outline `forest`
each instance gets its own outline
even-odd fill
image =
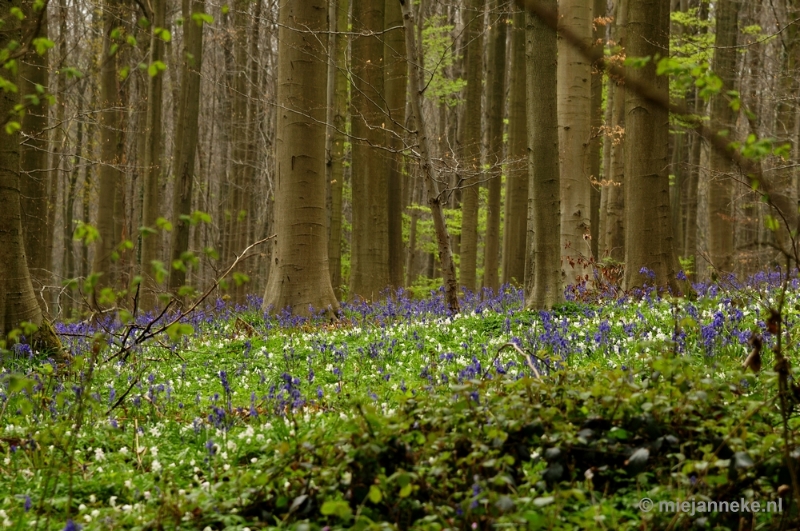
[[[0,527],[16,529],[546,529],[792,529],[800,526],[800,391],[795,328],[800,314],[800,76],[800,4],[792,0],[279,0],[6,0],[0,7],[0,475]]]

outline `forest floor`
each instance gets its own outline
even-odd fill
[[[717,529],[794,529],[800,521],[788,461],[800,472],[794,395],[777,392],[785,371],[775,370],[777,333],[781,330],[781,351],[792,363],[797,360],[796,327],[800,309],[798,281],[789,282],[780,319],[769,308],[779,309],[783,291],[779,277],[763,274],[740,284],[701,285],[695,301],[644,294],[570,301],[551,312],[526,311],[516,288],[463,296],[461,314],[449,317],[440,292],[419,300],[400,292],[379,303],[345,305],[339,322],[264,315],[254,297],[247,307],[213,306],[184,317],[183,325],[127,350],[144,331],[149,319],[143,316],[132,329],[118,322],[58,324],[57,330],[75,357],[69,368],[44,360],[22,344],[3,356],[0,399],[0,527],[15,529],[491,529],[684,529],[698,526]],[[761,342],[762,371],[744,371],[743,361]],[[694,502],[694,510],[678,510],[660,502]]]

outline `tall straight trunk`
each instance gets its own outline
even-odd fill
[[[607,132],[607,141],[611,143],[610,150],[610,172],[607,180],[611,182],[607,188],[606,219],[604,226],[604,236],[605,246],[604,250],[613,261],[620,263],[625,260],[625,171],[624,164],[626,135],[625,130],[625,89],[624,80],[612,78],[608,82],[614,86],[608,104],[611,108],[610,128]],[[614,38],[619,49],[617,53],[625,55],[626,51],[627,8],[629,0],[620,0],[616,10],[616,18],[614,22]]]
[[[669,111],[632,91],[626,91],[625,101],[626,123],[625,166],[625,228],[626,232],[625,285],[628,289],[645,284],[671,288],[674,294],[678,292],[670,221],[668,159]],[[669,4],[661,0],[630,0],[628,8],[626,56],[630,58],[652,57],[669,49]],[[656,61],[650,61],[642,68],[626,67],[626,78],[653,84],[664,98],[668,98],[668,77],[656,75]]]
[[[37,302],[26,258],[26,252],[23,234],[20,189],[20,135],[16,132],[8,135],[4,128],[0,132],[0,198],[0,246],[2,250],[0,254],[0,337],[5,338],[8,333],[26,321],[40,325],[43,321],[43,311]],[[11,41],[19,41],[21,32],[16,18],[9,13],[12,8],[19,8],[19,0],[12,0],[4,4],[0,9],[0,19],[6,22],[0,29],[0,49],[4,51]],[[10,116],[19,101],[18,93],[0,89],[0,115],[4,120]],[[14,69],[3,69],[2,77],[9,82],[16,84],[19,79]]]
[[[189,260],[183,260],[189,249],[190,225],[188,217],[191,211],[195,163],[199,133],[199,124],[203,38],[203,22],[199,18],[195,21],[193,15],[204,14],[205,6],[204,0],[182,0],[182,10],[184,19],[183,32],[183,59],[178,116],[176,127],[173,201],[172,206],[174,225],[171,244],[171,262],[169,288],[174,292],[179,290],[186,282],[186,266]]]
[[[528,175],[527,164],[526,72],[525,45],[525,12],[517,9],[514,13],[511,35],[510,81],[508,141],[508,157],[505,197],[505,206],[502,261],[502,282],[522,285],[525,273],[525,251],[527,227]]]
[[[537,309],[547,309],[564,300],[560,253],[560,180],[558,103],[557,92],[557,35],[553,29],[534,15],[526,14],[526,20],[528,167],[529,180],[527,242],[525,281],[525,307]],[[555,10],[557,0],[542,0],[543,6]]]
[[[733,182],[732,174],[735,169],[727,154],[712,149],[709,155],[709,170],[708,207],[709,217],[708,246],[710,262],[717,272],[725,273],[732,272],[734,267],[734,259]],[[737,51],[735,47],[737,41],[739,0],[719,0],[716,5],[716,42],[714,50],[713,69],[723,82],[723,90],[711,98],[711,120],[716,128],[733,132],[736,115],[729,105],[727,91],[735,90]]]
[[[77,212],[75,211],[77,182],[79,177],[79,170],[83,156],[84,138],[84,120],[78,120],[77,127],[75,149],[75,164],[64,189],[65,203],[63,215],[64,223],[62,224],[64,245],[64,276],[67,280],[77,276],[73,239],[73,225],[72,220],[77,219]],[[72,297],[68,297],[65,302],[61,302],[64,318],[70,318],[72,311]],[[82,99],[79,99],[77,111],[79,116],[83,110]]]
[[[264,237],[264,230],[258,226],[260,206],[263,201],[262,184],[259,180],[259,150],[257,146],[262,109],[260,93],[264,90],[260,83],[259,38],[260,29],[263,24],[261,17],[263,0],[255,0],[253,8],[253,19],[250,26],[248,61],[248,94],[246,139],[247,137],[245,164],[248,187],[248,191],[245,195],[244,208],[248,213],[245,220],[245,239],[241,244],[243,248],[255,241]],[[257,288],[261,291],[265,286],[259,277],[260,255],[255,253],[243,262],[244,272],[252,281],[248,284],[242,285],[241,292],[245,296],[249,293],[255,293]]]
[[[96,244],[92,265],[92,273],[100,276],[96,285],[90,296],[90,304],[96,312],[102,308],[98,296],[103,288],[115,286],[116,276],[112,261],[112,254],[119,241],[119,235],[114,233],[114,216],[115,198],[118,188],[116,183],[124,177],[119,166],[122,160],[120,137],[121,121],[118,98],[117,55],[112,52],[112,32],[116,26],[117,21],[116,17],[119,6],[117,0],[105,0],[103,7],[103,49],[100,62],[100,114],[99,118],[100,136],[100,157],[97,226],[100,238]],[[88,195],[84,194],[84,204],[88,203]]]
[[[322,60],[325,51],[319,39],[307,35],[305,31],[323,32],[328,28],[327,13],[327,0],[305,0],[301,2],[283,0],[279,8],[279,53],[277,102],[279,106],[276,145],[276,203],[274,255],[264,299],[264,308],[277,312],[289,307],[294,314],[307,315],[314,309],[326,309],[330,312],[337,311],[339,306],[331,286],[328,265],[325,196],[325,128],[323,124],[326,117],[326,63]]]
[[[354,83],[351,100],[352,133],[355,138],[352,149],[352,243],[350,289],[351,295],[373,300],[377,299],[382,291],[389,286],[388,183],[386,172],[386,152],[375,146],[384,146],[386,139],[385,130],[380,126],[386,123],[386,114],[383,102],[384,93],[383,40],[381,33],[384,27],[384,2],[372,0],[353,0],[352,31],[356,34],[352,41],[351,60],[351,70]]]
[[[501,180],[503,157],[503,140],[505,109],[506,50],[507,28],[506,13],[501,11],[503,2],[495,0],[490,5],[490,18],[492,25],[490,29],[487,74],[487,124],[488,146],[487,163],[489,167],[488,185],[487,224],[484,249],[484,270],[483,285],[494,290],[499,288],[500,217],[501,201]]]
[[[385,0],[385,27],[389,30],[384,37],[384,87],[388,115],[387,120],[387,145],[391,151],[387,155],[388,201],[389,274],[391,285],[395,288],[403,287],[404,278],[404,250],[402,232],[402,197],[404,178],[403,173],[404,157],[402,153],[403,143],[402,132],[405,125],[405,118],[407,87],[407,65],[404,34],[402,28],[403,20],[399,0]]]
[[[477,276],[478,210],[479,204],[479,177],[481,173],[481,112],[483,65],[483,25],[484,3],[480,0],[465,0],[463,41],[465,45],[464,58],[466,86],[463,113],[463,124],[460,142],[461,192],[461,206],[462,214],[460,244],[460,284],[470,290],[476,290]]]
[[[61,179],[62,164],[65,159],[63,155],[66,150],[65,118],[66,112],[66,103],[63,96],[66,86],[66,77],[62,70],[67,56],[67,19],[68,13],[66,0],[58,0],[58,22],[59,32],[58,45],[59,61],[54,65],[59,73],[55,77],[55,87],[52,93],[56,95],[55,125],[52,138],[49,182],[48,219],[48,226],[52,228],[48,233],[50,239],[47,246],[51,253],[51,261],[53,251],[56,247],[55,233],[56,206],[59,202],[59,183]],[[68,279],[75,276],[73,263],[73,273],[69,276],[65,271],[66,262],[57,260],[52,265],[55,278]],[[53,311],[50,315],[67,314],[62,312],[61,303],[61,297],[55,294]],[[74,217],[70,214],[62,219],[66,231],[71,231]],[[63,249],[68,252],[73,259],[71,238],[63,240]],[[67,297],[64,301],[71,304],[71,298]]]
[[[590,247],[592,256],[599,260],[601,186],[597,183],[601,181],[602,139],[601,129],[603,124],[602,96],[604,77],[603,70],[592,66],[590,90],[591,94],[591,128],[589,146],[589,170],[592,182],[590,192],[590,232],[591,238]],[[592,42],[597,51],[602,53],[605,34],[605,25],[598,20],[606,17],[606,0],[593,0],[592,12],[593,20]]]
[[[591,63],[571,44],[562,38],[558,43],[558,109],[561,185],[561,261],[566,285],[574,285],[589,272],[583,265],[590,254],[592,186],[590,179],[591,95]],[[592,0],[563,0],[559,9],[559,26],[569,30],[588,46],[592,36]]]
[[[48,160],[49,150],[47,134],[48,108],[45,97],[41,91],[47,90],[48,81],[47,58],[32,49],[22,59],[20,67],[20,77],[19,90],[23,96],[37,98],[28,102],[21,125],[24,138],[21,148],[20,187],[21,198],[22,224],[28,265],[37,295],[37,299],[44,311],[48,305],[40,290],[52,282],[51,238],[49,234],[53,227],[48,224],[48,187],[49,181]],[[26,0],[22,6],[26,17],[26,35],[34,31],[33,25],[40,15],[40,11],[34,8],[32,0]],[[41,23],[36,38],[48,38],[46,10],[41,16]]]
[[[166,0],[153,0],[153,10],[151,18],[150,66],[147,96],[147,110],[145,138],[142,224],[147,230],[142,239],[141,256],[141,275],[144,281],[140,298],[140,307],[146,311],[152,310],[157,304],[157,280],[154,270],[154,262],[159,260],[161,236],[157,227],[157,221],[160,216],[160,203],[159,186],[161,177],[163,145],[161,141],[163,105],[163,73],[154,66],[164,60],[164,42],[156,30],[165,28]]]
[[[348,40],[344,35],[337,35],[339,28],[346,29],[349,21],[350,0],[333,0],[333,6],[331,35],[332,45],[328,48],[335,51],[335,56],[331,60],[332,68],[328,72],[331,91],[329,95],[329,109],[332,114],[329,124],[333,125],[329,131],[330,138],[329,173],[331,204],[328,249],[328,256],[331,282],[336,298],[342,299],[342,277],[341,264],[343,188],[344,183],[345,147],[346,138],[348,81],[346,72]]]
[[[431,152],[433,142],[429,136],[425,117],[422,111],[423,89],[422,77],[423,73],[420,65],[424,64],[415,37],[414,29],[415,25],[410,0],[400,0],[403,16],[406,47],[408,57],[409,73],[408,78],[412,112],[416,127],[416,135],[420,156],[420,163],[426,196],[433,220],[439,260],[441,265],[445,297],[449,311],[453,314],[459,313],[460,309],[457,295],[458,287],[449,234],[445,222],[442,201],[438,188]]]

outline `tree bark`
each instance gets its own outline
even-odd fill
[[[390,150],[387,156],[388,202],[389,275],[391,285],[395,288],[402,288],[404,280],[404,249],[402,233],[402,196],[403,186],[406,180],[403,174],[404,156],[402,152],[404,142],[402,137],[405,121],[408,65],[406,57],[402,12],[398,0],[385,0],[385,26],[388,30],[384,38],[384,78],[385,96],[388,114],[387,121],[387,145]]]
[[[608,104],[612,107],[610,128],[606,131],[607,139],[611,143],[610,152],[610,174],[608,178],[610,182],[607,189],[606,220],[604,227],[605,250],[614,262],[621,263],[625,260],[625,170],[624,166],[625,146],[625,90],[624,80],[611,76],[610,81],[614,86]],[[614,23],[614,38],[617,44],[616,54],[623,56],[626,54],[626,36],[628,0],[620,0],[616,10],[616,19]]]
[[[709,166],[708,209],[709,214],[708,249],[711,264],[718,273],[733,273],[734,259],[733,178],[734,167],[727,154],[712,150],[709,154]],[[739,0],[719,0],[716,5],[716,38],[713,63],[713,71],[723,82],[723,89],[711,98],[711,122],[715,128],[733,133],[735,124],[736,114],[730,107],[727,91],[735,89],[737,53],[735,46],[737,41]]]
[[[502,261],[502,282],[521,285],[524,279],[525,269],[525,253],[527,226],[528,178],[527,159],[526,74],[525,43],[525,13],[517,9],[513,15],[513,22],[511,34],[511,74],[509,104],[509,118],[508,157],[506,187]]]
[[[52,283],[51,238],[48,233],[53,229],[48,223],[48,165],[49,145],[47,136],[48,108],[45,92],[48,88],[47,56],[39,55],[33,48],[21,59],[19,91],[26,98],[36,98],[25,101],[26,108],[22,123],[23,142],[21,146],[21,169],[20,181],[22,224],[28,264],[38,301],[44,312],[48,307],[41,288]],[[42,15],[38,35],[31,35],[41,13],[33,7],[33,0],[26,0],[23,5],[25,16],[25,38],[48,38],[46,10]]]
[[[590,233],[591,237],[590,246],[592,256],[599,260],[600,211],[601,187],[598,182],[607,177],[601,175],[602,136],[601,131],[603,124],[602,96],[603,90],[604,72],[592,64],[590,89],[591,99],[591,124],[589,146],[589,172],[591,177],[590,202]],[[602,53],[605,34],[606,0],[593,0],[592,11],[592,44]]]
[[[669,113],[667,109],[645,98],[638,93],[628,90],[625,96],[626,130],[625,155],[625,227],[626,233],[625,286],[627,290],[645,284],[671,288],[673,293],[678,293],[670,218],[668,160]],[[653,57],[669,49],[669,16],[668,3],[661,0],[630,0],[628,11],[626,56],[630,58]],[[642,68],[626,67],[626,78],[653,84],[664,98],[668,98],[668,77],[656,75],[656,61],[651,60]]]
[[[500,231],[501,183],[502,165],[504,160],[503,151],[503,140],[506,92],[505,87],[506,67],[507,14],[502,8],[502,1],[494,0],[490,5],[490,19],[488,60],[486,81],[487,89],[487,128],[488,144],[487,163],[489,167],[488,183],[487,222],[484,249],[484,269],[483,286],[495,290],[499,289]]]
[[[346,130],[348,118],[347,107],[348,81],[346,72],[348,40],[345,36],[332,33],[330,38],[333,42],[329,49],[335,50],[335,57],[331,59],[332,69],[328,71],[332,79],[332,92],[329,96],[331,104],[330,111],[332,115],[330,135],[329,174],[331,206],[328,251],[331,283],[337,300],[342,298],[342,220],[345,156]],[[335,25],[331,30],[338,33],[340,28],[347,28],[349,20],[350,0],[332,0],[335,8],[334,16]]]
[[[327,0],[305,0],[301,2],[283,0],[279,8],[278,116],[276,146],[276,197],[275,234],[273,261],[264,297],[264,309],[276,312],[289,307],[294,314],[307,315],[316,310],[338,311],[339,306],[331,286],[328,264],[325,195],[325,129],[323,125],[326,115],[326,70],[325,51],[317,36],[311,32],[324,32],[327,28]]]
[[[463,127],[460,141],[461,201],[462,217],[460,243],[460,284],[469,290],[477,290],[477,276],[478,209],[479,205],[479,177],[481,173],[481,111],[483,67],[483,23],[484,3],[480,0],[465,0],[464,15],[465,29],[463,35],[465,45],[464,58],[466,85],[463,111]]]
[[[547,309],[564,300],[564,296],[560,252],[560,228],[561,218],[558,103],[557,90],[557,36],[554,30],[534,15],[526,14],[528,169],[529,180],[527,242],[525,280],[525,308]],[[545,7],[555,10],[557,0],[542,0]]]
[[[102,310],[98,295],[103,288],[115,286],[116,276],[112,261],[112,254],[120,236],[114,233],[114,206],[116,202],[117,184],[123,177],[120,166],[122,160],[121,141],[121,116],[118,99],[117,55],[111,53],[113,43],[111,34],[116,25],[116,12],[119,6],[117,0],[105,0],[103,12],[104,37],[100,68],[100,157],[97,226],[100,238],[96,243],[92,265],[92,273],[100,276],[94,289],[90,294],[90,305],[96,311]],[[88,201],[88,194],[83,201]]]
[[[142,225],[148,231],[142,236],[141,259],[141,274],[143,283],[139,299],[141,308],[148,311],[156,307],[158,284],[153,264],[159,260],[161,236],[160,231],[157,227],[157,221],[160,216],[160,196],[159,182],[161,178],[163,145],[162,146],[163,82],[164,76],[158,68],[148,71],[149,77],[147,98],[147,115],[145,139]],[[164,41],[157,32],[165,27],[166,0],[153,0],[153,10],[151,17],[150,67],[152,69],[164,60]]]
[[[350,295],[375,301],[389,284],[388,184],[386,172],[386,151],[379,149],[386,144],[385,125],[387,119],[384,101],[383,37],[381,33],[384,27],[384,3],[373,0],[353,0],[353,31],[356,35],[352,42],[351,68],[353,80],[351,103],[352,132],[354,137],[352,151],[352,228]]]
[[[37,302],[27,261],[23,234],[20,189],[20,140],[18,131],[7,134],[4,127],[0,132],[0,203],[0,247],[3,251],[0,255],[0,339],[5,339],[6,335],[27,321],[36,325],[41,329],[29,340],[36,346],[47,349],[57,349],[61,346],[50,325],[44,319],[42,310]],[[10,13],[12,8],[19,8],[18,0],[7,1],[0,11],[0,19],[6,22],[0,29],[0,50],[5,50],[11,41],[20,42],[21,34],[17,18]],[[12,116],[19,101],[19,94],[6,90],[0,90],[0,114],[4,121]],[[19,77],[13,68],[3,68],[2,75],[6,81],[16,85]]]
[[[591,218],[590,146],[591,126],[591,64],[572,44],[564,40],[558,40],[558,111],[561,181],[561,261],[566,285],[574,285],[590,271],[583,265],[590,254]],[[559,28],[563,27],[569,30],[589,46],[592,35],[592,0],[562,0],[560,8]]]
[[[169,285],[170,291],[177,292],[186,282],[187,266],[189,262],[185,254],[189,251],[190,222],[187,218],[191,213],[195,162],[199,135],[199,124],[203,38],[204,22],[200,19],[195,20],[193,16],[203,14],[205,9],[204,0],[182,0],[182,10],[184,19],[183,30],[183,59],[178,117],[175,142],[175,170],[172,208],[174,223],[171,245],[171,262]]]

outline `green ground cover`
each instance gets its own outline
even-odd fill
[[[775,369],[776,319],[768,310],[779,306],[782,291],[778,277],[761,275],[741,284],[699,286],[697,300],[660,298],[651,293],[612,298],[584,294],[551,312],[524,311],[517,289],[463,296],[463,314],[449,316],[439,292],[426,299],[410,299],[401,292],[377,304],[346,304],[339,322],[263,315],[255,298],[247,307],[231,308],[221,302],[185,317],[182,325],[137,345],[137,339],[167,320],[143,315],[132,328],[116,322],[59,324],[57,330],[76,358],[66,367],[43,359],[23,344],[3,353],[0,402],[0,527],[15,529],[571,529],[763,529],[796,528],[799,522],[788,461],[800,471],[792,388],[782,401]],[[781,350],[791,362],[797,357],[793,336],[800,309],[797,281],[791,282],[783,304]],[[741,368],[756,336],[762,341],[763,370],[756,374]],[[746,501],[750,512],[697,510],[699,502]],[[695,514],[658,509],[659,502],[695,501]],[[657,504],[650,512],[639,508],[644,497]]]

